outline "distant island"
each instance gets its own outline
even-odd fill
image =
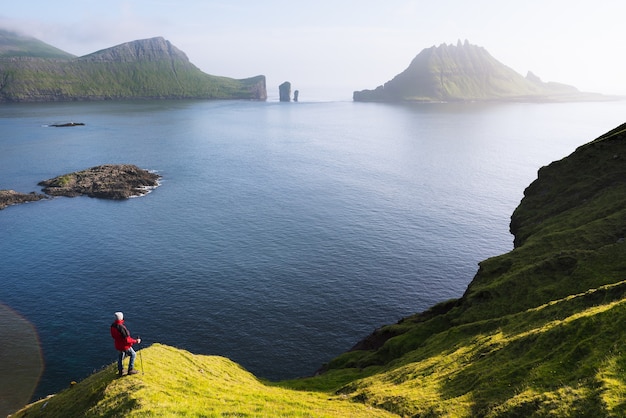
[[[363,102],[373,101],[386,102],[397,102],[401,101],[416,102],[483,101],[504,101],[545,102],[595,100],[606,100],[610,98],[594,93],[585,93],[572,86],[553,82],[544,82],[531,72],[524,77],[492,57],[486,49],[470,44],[467,40],[463,43],[459,40],[456,45],[443,44],[422,50],[412,61],[407,69],[386,83],[373,90],[362,90],[353,92],[353,100]]]
[[[236,79],[206,74],[190,62],[186,54],[161,37],[132,41],[83,56],[77,57],[36,39],[0,29],[0,102],[90,101],[124,99],[240,99],[265,101],[267,97],[265,76],[261,75],[244,79]]]

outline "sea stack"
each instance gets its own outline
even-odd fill
[[[291,99],[291,83],[287,81],[279,85],[279,100],[282,102],[289,102]]]

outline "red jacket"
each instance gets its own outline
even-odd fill
[[[129,331],[125,326],[123,320],[117,320],[112,323],[110,331],[113,339],[116,350],[121,351],[125,351],[131,348],[133,344],[137,343],[137,340],[132,338]]]

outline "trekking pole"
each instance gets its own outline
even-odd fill
[[[141,365],[142,375],[144,375],[144,370],[142,354],[142,350],[140,348],[139,353],[140,361]],[[139,339],[141,339],[139,335],[138,338]]]

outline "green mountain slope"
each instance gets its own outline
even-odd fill
[[[163,38],[159,37],[126,43],[82,57],[69,59],[50,59],[34,53],[30,55],[0,57],[0,102],[23,102],[124,99],[237,99],[266,100],[265,76],[258,76],[241,80],[205,74],[191,63],[185,54]]]
[[[0,29],[0,58],[30,57],[39,58],[62,59],[70,59],[75,57],[75,56],[45,43],[34,38],[22,35],[6,30]]]
[[[569,156],[540,169],[537,178],[525,191],[525,196],[511,218],[511,230],[515,236],[515,248],[508,253],[481,262],[479,271],[461,299],[442,302],[428,310],[381,328],[355,346],[353,350],[334,359],[313,377],[275,383],[262,382],[224,358],[197,356],[157,344],[144,351],[146,374],[116,380],[114,365],[51,398],[30,406],[16,416],[378,416],[529,417],[533,416],[586,417],[626,417],[626,336],[623,325],[626,315],[626,123],[578,149]]]
[[[473,416],[618,416],[626,414],[626,356],[621,348],[626,341],[622,328],[626,313],[626,124],[575,151],[572,155],[539,170],[538,179],[529,186],[511,221],[516,247],[509,253],[483,261],[476,276],[461,299],[445,302],[426,312],[379,329],[354,350],[334,360],[326,367],[327,373],[342,373],[349,369],[370,370],[372,377],[346,385],[342,393],[378,406],[392,403],[388,409],[404,415],[419,414]]]
[[[538,77],[531,73],[525,78],[491,56],[484,48],[472,45],[467,41],[463,44],[459,41],[456,46],[444,44],[425,49],[416,56],[407,69],[388,82],[374,90],[355,91],[353,97],[355,101],[428,101],[513,100],[536,101],[543,100],[569,100],[592,96],[580,93],[576,88],[558,83],[544,83]]]

